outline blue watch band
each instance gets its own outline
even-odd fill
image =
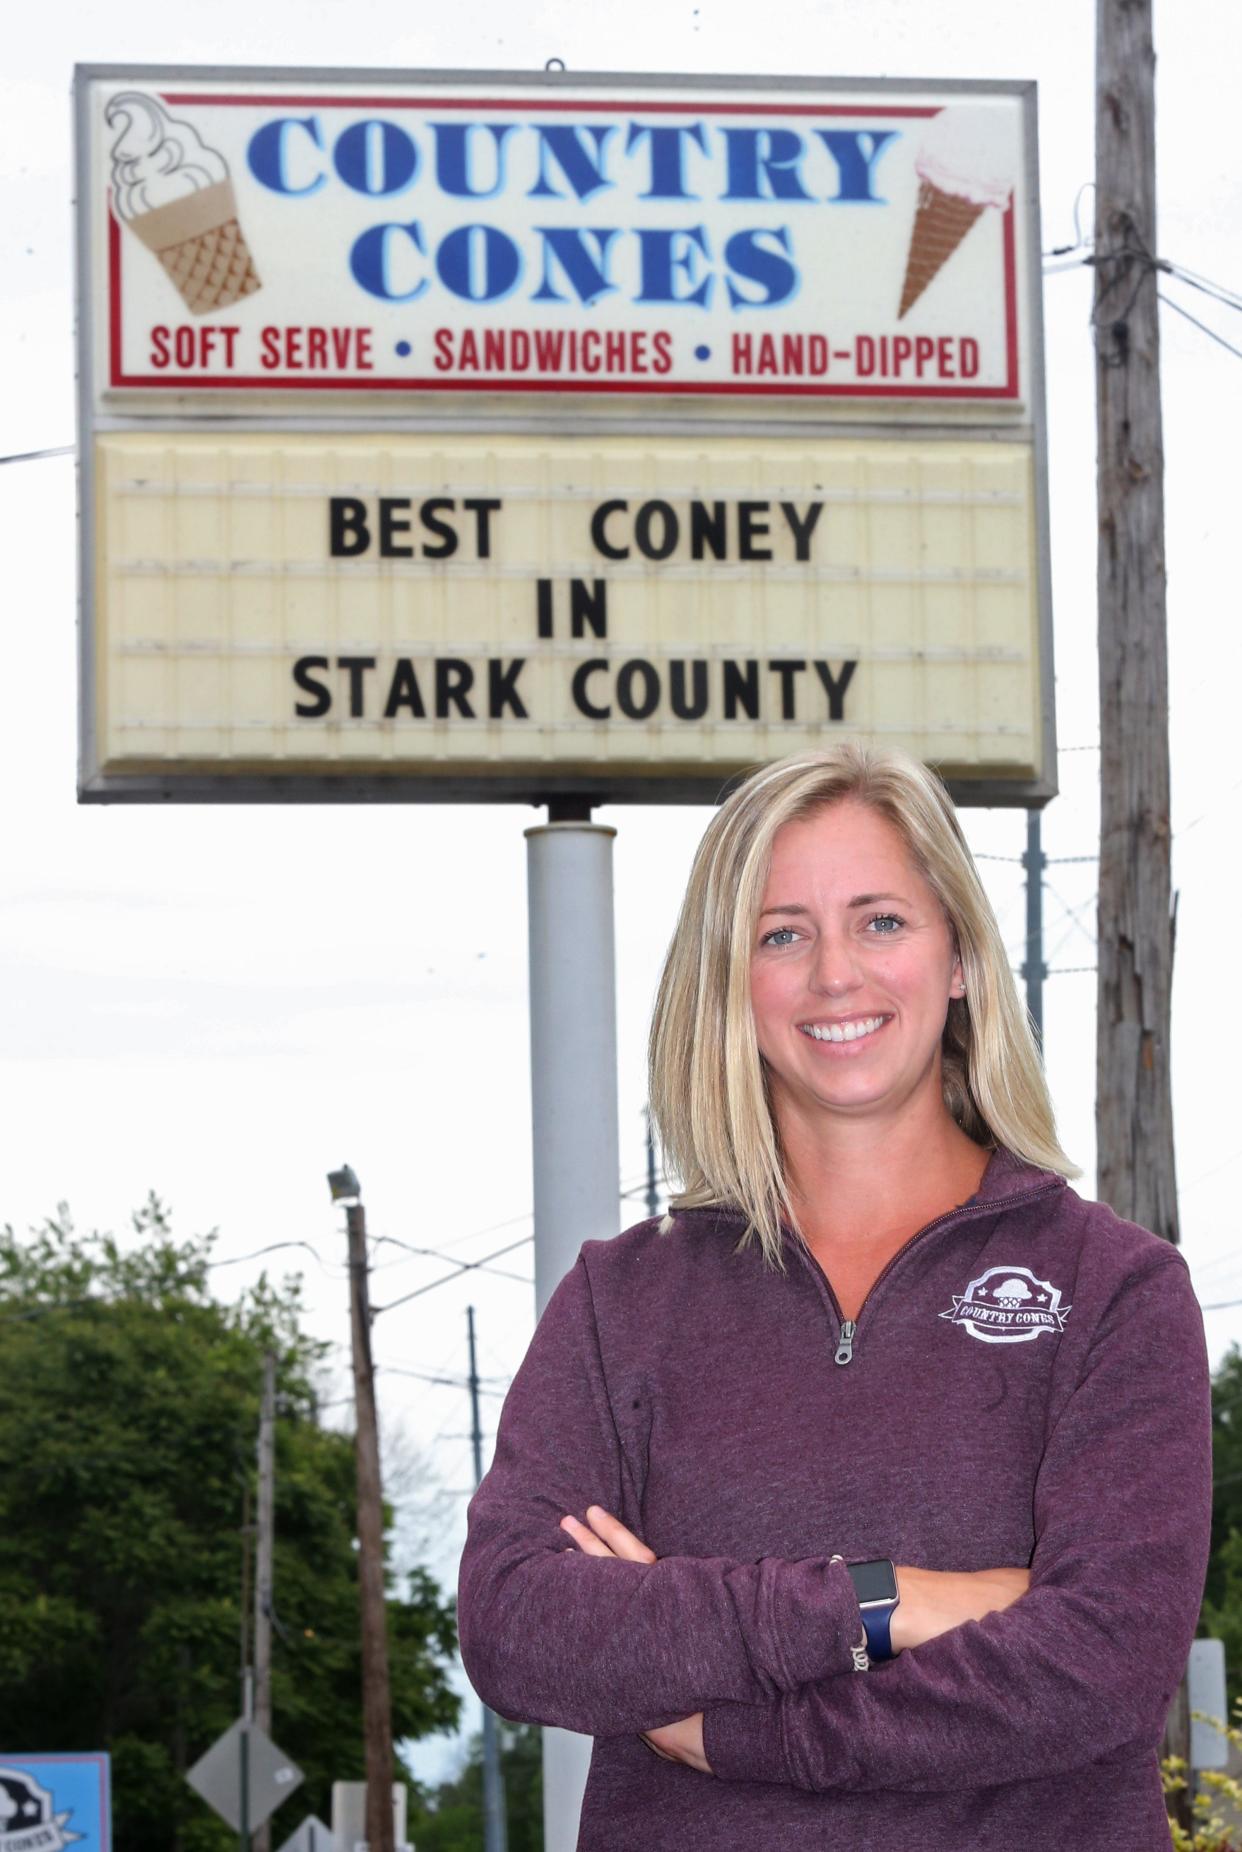
[[[866,1639],[868,1656],[875,1662],[889,1660],[895,1656],[891,1638],[891,1616],[900,1600],[895,1568],[890,1559],[878,1559],[846,1565],[855,1589]]]
[[[894,1657],[891,1641],[891,1616],[898,1602],[894,1601],[860,1608],[867,1644],[868,1655],[874,1661],[885,1661]]]

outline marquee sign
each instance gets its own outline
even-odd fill
[[[1047,794],[1051,733],[1032,93],[1027,85],[789,84],[773,81],[82,69],[78,78],[84,531],[83,796],[706,797],[741,766],[848,730],[902,743],[995,802]]]

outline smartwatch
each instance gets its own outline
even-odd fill
[[[892,1613],[900,1600],[894,1564],[888,1558],[846,1564],[859,1604],[866,1637],[868,1655],[875,1661],[889,1660],[894,1657],[890,1631]]]

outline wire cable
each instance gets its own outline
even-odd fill
[[[377,1237],[374,1244],[376,1248],[384,1244],[396,1246],[403,1249],[409,1256],[436,1258],[454,1266],[460,1265],[444,1252],[439,1250],[417,1246],[399,1238],[385,1235]],[[528,1276],[521,1275],[508,1270],[490,1267],[482,1262],[469,1264],[502,1277],[525,1282]],[[400,1260],[389,1264],[397,1265],[403,1264]]]
[[[268,1244],[250,1253],[206,1262],[208,1271],[256,1260],[266,1254],[285,1249],[296,1248],[303,1249],[311,1254],[324,1271],[340,1279],[348,1279],[349,1269],[334,1266],[326,1260],[311,1243],[303,1239],[289,1239]]]
[[[483,1267],[489,1262],[532,1242],[534,1236],[527,1236],[479,1260],[456,1263],[456,1272],[441,1277],[396,1299],[372,1308],[373,1317],[404,1304],[444,1284],[460,1278],[463,1273]],[[521,1283],[533,1285],[533,1279],[525,1277]]]
[[[1242,349],[1234,345],[1202,321],[1161,291],[1157,291],[1158,299],[1210,337],[1214,341],[1236,357],[1242,358]]]
[[[75,444],[60,446],[48,447],[25,452],[0,455],[0,465],[10,464],[58,457],[76,454],[77,448]]]

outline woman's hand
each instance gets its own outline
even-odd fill
[[[1003,1567],[973,1572],[942,1572],[903,1566],[895,1569],[900,1600],[891,1617],[891,1639],[895,1652],[918,1646],[970,1620],[981,1620],[987,1613],[1005,1610],[1029,1590],[1030,1578],[1029,1570]]]
[[[616,1518],[597,1505],[587,1508],[587,1525],[568,1515],[561,1519],[559,1526],[575,1539],[576,1546],[588,1554],[653,1564],[657,1559],[654,1553]],[[673,1723],[641,1734],[648,1746],[663,1759],[679,1762],[708,1774],[712,1772],[703,1752],[703,1713],[699,1712]]]
[[[578,1547],[588,1554],[653,1564],[657,1559],[654,1553],[617,1519],[596,1504],[587,1509],[587,1525],[568,1515],[561,1519],[559,1526],[573,1537]]]

